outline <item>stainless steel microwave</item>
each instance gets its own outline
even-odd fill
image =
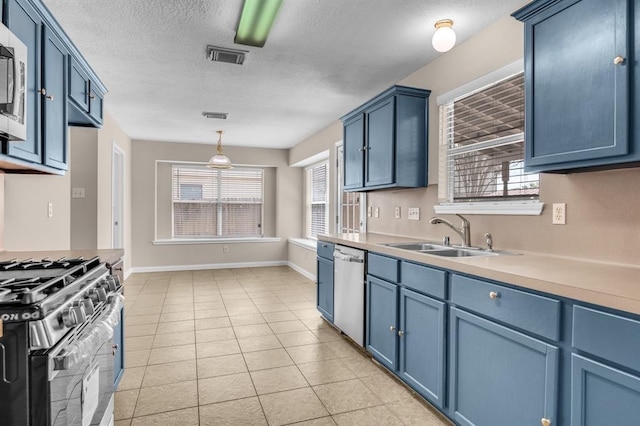
[[[26,140],[27,106],[26,86],[27,82],[27,47],[5,26],[0,23],[0,139],[9,140]]]

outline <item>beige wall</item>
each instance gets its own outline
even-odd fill
[[[302,273],[308,277],[312,277],[315,279],[317,275],[317,268],[316,253],[315,249],[307,248],[289,242],[288,250],[289,262]]]
[[[637,189],[640,178],[640,169],[625,170],[564,175],[543,174],[541,178],[540,199],[547,205],[541,216],[516,216],[470,215],[472,244],[484,245],[484,232],[492,233],[495,248],[519,251],[532,251],[564,256],[637,265],[640,261],[640,194]],[[446,233],[454,243],[460,238],[443,225],[430,225],[427,220],[434,215],[433,207],[437,202],[438,156],[438,111],[436,101],[438,96],[519,59],[523,56],[523,25],[507,15],[481,32],[398,83],[398,84],[431,89],[429,131],[429,187],[420,189],[379,191],[370,193],[367,205],[380,208],[380,218],[368,218],[368,231],[372,232],[438,240]],[[313,155],[315,146],[319,152],[334,141],[338,121],[291,150],[292,155]],[[567,225],[551,225],[551,203],[567,203]],[[407,207],[421,207],[420,221],[408,221],[406,217]],[[394,206],[401,206],[402,219],[394,219]],[[457,222],[456,216],[448,216],[450,220]]]
[[[174,269],[197,265],[227,265],[269,263],[282,263],[287,261],[287,238],[300,236],[301,223],[299,213],[302,202],[302,173],[300,169],[288,168],[288,151],[284,150],[251,148],[225,147],[225,152],[235,164],[250,165],[260,165],[274,168],[274,172],[269,172],[275,179],[275,184],[270,191],[266,188],[265,197],[271,192],[271,200],[265,202],[265,224],[271,224],[272,236],[281,238],[281,242],[257,243],[247,243],[154,245],[155,229],[156,160],[183,162],[206,162],[214,152],[214,145],[157,142],[133,140],[132,182],[133,202],[133,267],[138,268],[159,268]],[[166,217],[167,211],[158,212],[158,218]],[[229,253],[223,253],[223,245],[229,246]]]
[[[109,114],[105,112],[103,128],[99,129],[70,127],[70,136],[71,158],[69,175],[72,188],[85,188],[85,199],[71,198],[71,249],[105,249],[112,248],[112,181],[113,177],[112,166],[113,145],[117,145],[124,153],[125,174],[124,179],[123,214],[123,228],[124,270],[128,273],[131,266],[131,197],[130,193],[131,171],[131,140]]]
[[[8,251],[57,250],[70,250],[70,180],[68,172],[65,176],[5,174],[5,194],[4,198],[5,212],[4,249]],[[48,202],[53,204],[53,217],[48,217]]]

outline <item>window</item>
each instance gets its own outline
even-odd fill
[[[239,168],[228,170],[209,169],[203,166],[173,165],[172,170],[173,238],[259,237],[263,235],[262,229],[263,207],[263,187],[264,173],[262,169]]]
[[[524,80],[522,71],[499,80],[441,103],[440,108],[440,157],[439,198],[442,205],[436,209],[436,213],[447,213],[460,212],[460,205],[476,206],[480,203],[491,203],[495,210],[500,210],[500,203],[511,202],[519,203],[534,202],[538,205],[539,185],[539,175],[524,173]],[[446,210],[443,205],[456,206]],[[492,211],[492,213],[505,213],[509,211]]]
[[[314,166],[311,166],[306,169],[306,225],[305,238],[317,239],[318,234],[328,233],[328,163],[325,162]]]
[[[343,192],[343,174],[344,146],[341,144],[337,146],[337,160],[336,165],[337,171],[336,175],[337,197],[337,232],[342,233],[356,233],[365,232],[366,218],[361,207],[366,205],[366,194],[355,192]]]

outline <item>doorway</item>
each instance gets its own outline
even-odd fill
[[[123,248],[123,211],[124,189],[124,152],[113,141],[112,168],[112,248]]]

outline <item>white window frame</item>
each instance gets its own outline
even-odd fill
[[[312,200],[312,195],[311,182],[309,179],[309,172],[313,169],[324,165],[326,169],[325,196],[325,200],[323,204],[325,205],[325,233],[329,233],[329,224],[330,208],[329,197],[330,175],[329,160],[325,160],[304,168],[305,196],[305,210],[304,233],[304,238],[311,240],[317,240],[317,236],[311,235],[309,232],[312,219],[310,213],[312,212],[311,205],[316,204]]]
[[[472,202],[441,202],[433,207],[436,214],[481,214],[504,215],[540,215],[545,204],[539,200],[520,200],[498,201],[493,200]],[[525,62],[521,59],[470,82],[442,95],[437,97],[437,106],[443,105],[514,75],[523,72]],[[439,174],[439,199],[447,198],[447,182],[451,178],[444,155],[440,155]],[[444,124],[441,119],[440,125],[439,150],[448,150],[448,141],[444,134]]]

